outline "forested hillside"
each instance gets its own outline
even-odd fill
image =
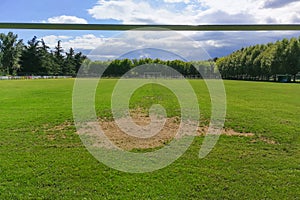
[[[300,38],[292,38],[290,39],[284,39],[275,43],[261,44],[244,48],[241,49],[225,57],[219,58],[217,61],[217,65],[220,72],[223,78],[228,79],[258,80],[276,80],[278,75],[284,75],[282,74],[291,75],[294,82],[296,78],[296,74],[300,71]]]

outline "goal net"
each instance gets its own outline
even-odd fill
[[[162,77],[162,73],[160,72],[144,72],[144,78],[151,79],[163,78]]]

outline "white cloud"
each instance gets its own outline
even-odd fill
[[[229,45],[221,41],[217,40],[208,40],[201,42],[202,45],[200,46],[211,47],[219,48],[222,47],[229,46]]]
[[[154,51],[166,51],[184,58],[188,60],[207,59],[209,58],[208,54],[201,48],[194,48],[197,47],[202,46],[199,42],[191,40],[182,34],[175,32],[169,31],[171,32],[161,31],[154,32],[144,31],[127,31],[129,32],[124,32],[116,37],[108,39],[98,47],[96,51],[92,52],[92,57],[104,58],[110,56],[110,58],[114,57],[117,58],[125,54],[130,54],[130,52],[138,50],[140,53],[142,49],[153,49],[149,52],[157,55]],[[135,56],[139,57],[144,57],[148,55],[149,51],[146,51],[147,53]],[[166,54],[162,55],[157,56],[166,56]]]
[[[89,14],[96,19],[114,19],[126,24],[201,24],[220,23],[220,24],[231,23],[298,23],[300,18],[300,1],[292,0],[283,1],[285,0],[179,0],[147,1],[137,0],[133,1],[129,0],[112,0],[108,1],[104,0],[99,0],[97,5],[88,10]],[[175,3],[184,3],[179,6]]]
[[[86,24],[88,23],[85,19],[76,17],[77,16],[73,16],[61,15],[62,16],[57,16],[46,19],[48,20],[43,22],[52,23],[64,23],[81,24]]]
[[[167,9],[163,7],[165,6],[155,7],[151,6],[149,2],[145,1],[118,0],[114,0],[108,1],[100,0],[97,5],[92,8],[88,10],[89,14],[96,19],[113,19],[122,21],[123,23],[132,24],[167,24],[173,21],[180,23],[193,24],[194,20],[193,14],[189,9],[189,7],[184,8],[179,10],[177,9]]]
[[[93,34],[88,34],[79,36],[51,35],[43,37],[43,38],[47,45],[53,49],[57,44],[57,40],[61,40],[61,45],[66,51],[71,47],[78,51],[84,51],[86,55],[90,50],[92,53],[88,55],[91,59],[114,59],[135,50],[146,49],[157,49],[166,50],[172,53],[174,53],[188,60],[206,59],[210,58],[206,51],[210,54],[211,57],[222,56],[230,53],[243,47],[256,44],[262,44],[275,41],[281,38],[288,37],[297,36],[298,32],[279,32],[275,31],[245,32],[174,32],[159,31],[157,32],[141,31],[128,31],[111,38],[106,38],[102,36],[97,36]],[[199,48],[196,52],[193,47]]]
[[[97,57],[98,59],[117,58],[134,50],[147,49],[157,49],[166,50],[181,56],[189,60],[201,59],[208,59],[206,52],[199,48],[197,52],[191,47],[199,47],[205,45],[210,45],[219,47],[221,44],[217,42],[211,41],[201,43],[192,40],[183,35],[176,32],[171,32],[161,31],[157,32],[141,31],[128,31],[116,36],[117,37],[110,38],[98,37],[92,34],[83,35],[74,37],[61,35],[59,36],[51,35],[43,37],[44,40],[48,46],[52,49],[57,45],[57,41],[61,40],[62,47],[66,50],[72,47],[80,51],[84,50],[85,51],[98,49],[88,56],[93,58]]]
[[[294,23],[295,16],[299,16],[300,1],[290,0],[282,1],[284,0],[212,0],[214,1],[208,0],[201,0],[202,3],[207,7],[209,11],[213,11],[217,14],[214,15],[215,21],[219,21],[220,23],[224,23],[222,16],[219,16],[217,10],[227,14],[232,15],[237,15],[230,23],[240,23],[241,20],[247,23],[259,23],[257,24],[265,23]],[[201,13],[204,18],[206,15]]]
[[[75,47],[79,49],[90,50],[94,49],[99,46],[105,43],[105,39],[102,37],[96,37],[95,35],[91,34],[86,34],[88,35],[78,36],[77,36],[66,42],[64,42],[64,45],[68,47],[68,48],[73,47]]]
[[[52,49],[54,49],[54,48],[57,44],[60,39],[62,41],[70,39],[73,37],[69,36],[59,36],[53,35],[49,35],[47,36],[42,37],[42,38],[45,42],[47,45],[48,46]]]
[[[72,37],[74,36],[67,36],[61,35],[57,36],[55,35],[51,35],[42,37],[46,44],[52,49],[56,46],[58,41],[60,40],[61,42],[62,47],[65,49],[74,48],[84,50],[92,50],[101,45],[105,42],[105,39],[102,37],[98,37],[92,34],[88,34],[86,35],[78,36]]]
[[[163,0],[164,2],[169,3],[183,3],[187,4],[191,1],[189,0]]]

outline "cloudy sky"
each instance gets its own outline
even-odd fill
[[[84,24],[91,23],[134,24],[191,24],[193,25],[204,24],[281,24],[285,23],[292,24],[300,23],[300,1],[296,0],[143,0],[90,0],[88,1],[78,0],[1,0],[0,9],[0,22],[29,22],[52,23],[77,23]],[[287,37],[299,36],[300,32],[281,31],[275,32],[185,32],[170,34],[161,34],[157,31],[156,36],[151,33],[151,39],[147,32],[142,32],[128,38],[130,34],[118,32],[106,31],[56,31],[34,30],[0,30],[2,32],[13,31],[26,41],[35,36],[43,38],[50,47],[54,47],[57,41],[61,39],[63,47],[68,48],[73,47],[77,50],[87,53],[96,48],[103,49],[96,52],[105,55],[104,57],[111,58],[115,56],[141,48],[159,48],[170,51],[176,48],[178,52],[185,51],[185,57],[194,52],[188,50],[188,45],[198,45],[205,49],[211,57],[222,56],[230,53],[230,52],[252,44],[272,42]],[[197,55],[193,55],[190,59],[194,59]],[[146,46],[140,45],[147,42]]]

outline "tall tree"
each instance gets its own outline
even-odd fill
[[[64,51],[61,45],[61,41],[59,40],[57,44],[57,46],[55,46],[55,51],[54,49],[53,55],[55,62],[55,67],[53,67],[53,71],[54,75],[62,75],[62,69],[64,62],[64,56],[62,54]]]
[[[74,76],[75,74],[76,69],[75,68],[76,63],[75,60],[74,55],[75,57],[75,52],[73,48],[71,48],[70,47],[69,52],[66,53],[66,57],[65,57],[62,69],[62,73],[63,75]]]
[[[2,66],[2,60],[3,54],[0,50],[0,75],[5,75],[4,70]]]
[[[81,66],[84,62],[86,59],[87,61],[87,56],[83,55],[82,52],[78,52],[80,53],[76,53],[74,57],[75,63],[75,73],[77,74]]]
[[[12,75],[16,73],[19,69],[20,67],[19,63],[22,52],[23,46],[24,46],[22,40],[18,40],[18,35],[11,32],[10,31],[7,35],[2,33],[0,35],[0,51],[2,54],[1,63],[3,70],[6,74]]]
[[[21,60],[20,62],[21,66],[22,75],[35,75],[40,74],[41,70],[41,59],[39,51],[40,51],[40,45],[39,47],[40,42],[35,35],[32,39],[27,42],[27,46],[25,46],[22,53]]]
[[[42,71],[45,73],[41,75],[54,75],[54,72],[57,67],[57,63],[56,65],[53,54],[49,52],[49,45],[48,47],[42,38],[41,41],[41,46],[40,51],[41,65]]]
[[[292,75],[293,76],[293,80],[295,83],[296,79],[296,75],[300,70],[300,57],[299,59],[300,53],[300,47],[299,40],[295,39],[297,38],[292,38],[289,43],[286,49],[286,58],[285,56],[286,69],[287,73]]]

